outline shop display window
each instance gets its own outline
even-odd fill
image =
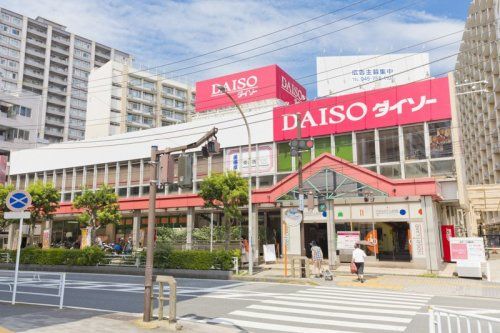
[[[429,138],[430,146],[431,158],[450,157],[453,155],[452,147],[452,143],[451,128],[450,121],[442,121],[444,122],[429,123]]]
[[[434,176],[440,176],[455,175],[456,171],[455,170],[455,160],[441,160],[439,161],[432,161],[430,162],[431,170],[431,175]]]
[[[414,125],[405,127],[404,126],[403,130],[405,146],[405,160],[412,160],[425,159],[425,148],[424,129],[423,124]]]
[[[406,163],[405,166],[405,178],[412,178],[427,177],[428,175],[428,169],[427,162],[422,162],[424,163]]]
[[[389,178],[401,178],[401,168],[400,164],[396,164],[392,165],[381,165],[380,168],[380,174]]]
[[[350,162],[353,162],[353,155],[352,138],[351,134],[347,135],[343,135],[335,136],[335,156],[339,157]]]
[[[292,169],[292,162],[291,164],[292,159],[290,153],[290,147],[288,142],[277,143],[278,156],[277,160],[278,172],[282,172],[291,171]]]
[[[373,223],[351,223],[352,227],[351,228],[352,231],[359,231],[360,233],[360,240],[363,241],[371,242],[375,239],[376,239],[376,230]],[[375,256],[377,252],[377,246],[375,245],[371,246],[366,244],[363,248],[368,256]],[[376,245],[376,241],[374,242]]]
[[[319,138],[315,138],[314,141],[315,157],[319,157],[321,154],[326,153],[331,153],[331,142],[330,137],[323,137]]]
[[[356,133],[357,162],[357,164],[361,165],[372,164],[376,163],[375,154],[375,150],[374,131],[368,132]]]
[[[400,160],[399,144],[399,137],[398,128],[379,130],[379,135],[380,157],[380,162],[382,163],[391,162],[395,162]]]

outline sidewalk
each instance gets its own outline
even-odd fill
[[[292,278],[289,271],[289,276],[285,278],[283,264],[262,264],[253,276],[243,275],[233,276],[233,280],[290,283],[344,287],[370,288],[419,293],[440,296],[472,296],[477,297],[500,298],[500,283],[473,279],[459,278],[453,275],[455,268],[455,264],[447,264],[442,271],[431,275],[424,270],[405,268],[383,267],[365,267],[365,274],[366,282],[362,284],[356,280],[356,276],[350,273],[349,264],[342,264],[333,271],[335,276],[333,282],[318,278]],[[495,280],[500,274],[500,261],[496,261],[491,267]]]

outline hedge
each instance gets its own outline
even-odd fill
[[[25,264],[52,265],[67,265],[90,266],[97,265],[104,257],[104,253],[99,247],[88,247],[84,249],[71,249],[57,248],[43,249],[36,247],[28,247],[21,250],[20,263]],[[9,251],[12,260],[15,260],[16,251]]]

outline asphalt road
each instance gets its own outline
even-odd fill
[[[304,286],[300,285],[211,280],[178,279],[178,316],[208,323],[238,327],[243,332],[310,332],[314,333],[341,332],[427,332],[428,318],[427,311],[428,305],[437,305],[451,310],[484,312],[500,318],[500,300],[480,298],[450,297],[405,293],[376,289],[336,287],[334,283],[324,286]],[[67,274],[63,311],[52,311],[50,316],[37,315],[40,307],[18,306],[12,307],[8,302],[11,296],[10,292],[0,292],[0,315],[0,325],[14,331],[22,331],[32,328],[86,318],[102,312],[114,312],[141,313],[143,308],[143,277],[118,275],[80,274]],[[48,276],[33,282],[32,278],[25,277],[19,289],[22,292],[57,293],[55,276]],[[20,294],[17,302],[38,303],[58,305],[58,298],[38,295]],[[9,288],[1,283],[0,273],[0,291],[5,291]]]

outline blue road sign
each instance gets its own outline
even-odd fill
[[[12,211],[22,211],[27,209],[31,204],[31,197],[29,193],[25,191],[12,191],[14,192],[10,192],[6,199],[6,204],[8,208]]]

